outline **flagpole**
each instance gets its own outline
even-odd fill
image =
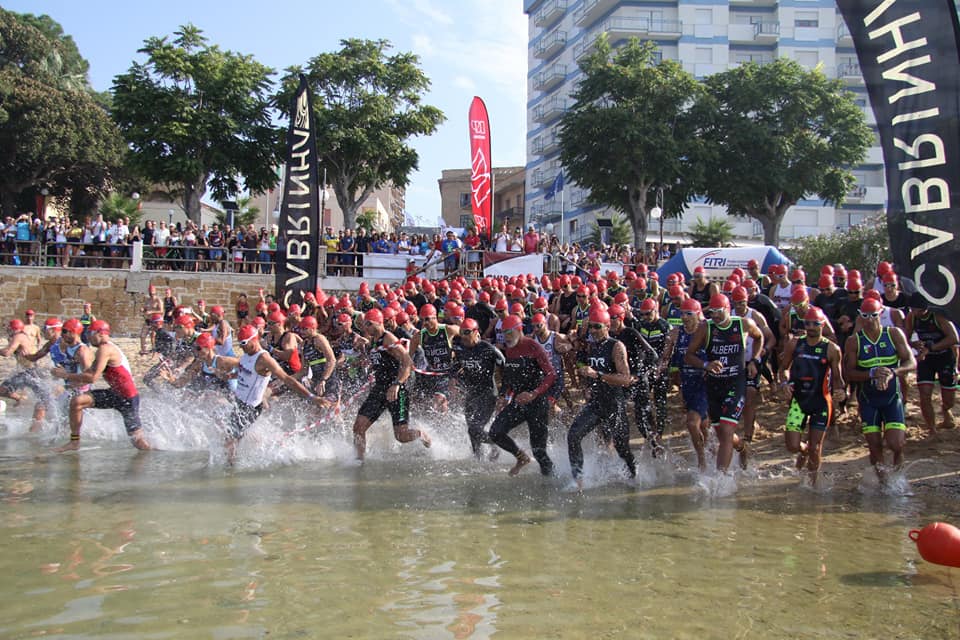
[[[560,199],[561,208],[560,211],[560,240],[561,250],[564,243],[564,198],[565,185],[561,188]]]

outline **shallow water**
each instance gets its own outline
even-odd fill
[[[932,520],[959,521],[957,505],[920,490],[909,496],[886,496],[862,489],[811,491],[790,474],[761,478],[752,472],[727,481],[693,474],[678,455],[667,463],[642,457],[640,480],[628,483],[616,458],[587,447],[587,490],[583,495],[563,491],[570,473],[561,439],[549,449],[561,476],[547,480],[528,467],[518,479],[505,477],[510,459],[479,463],[470,458],[463,426],[450,418],[432,426],[436,446],[396,445],[383,421],[373,428],[368,463],[357,468],[343,427],[310,427],[309,420],[281,410],[281,417],[259,421],[244,441],[236,468],[225,468],[212,407],[187,421],[173,407],[180,403],[195,410],[206,402],[146,399],[142,415],[153,440],[171,451],[137,453],[126,443],[118,420],[108,413],[89,412],[80,453],[48,455],[49,445],[65,433],[26,434],[27,409],[12,409],[0,419],[0,534],[6,542],[0,551],[0,637],[7,638],[549,638],[956,638],[960,632],[960,573],[921,561],[906,532]]]

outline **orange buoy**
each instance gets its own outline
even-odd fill
[[[948,566],[960,568],[960,529],[946,523],[936,522],[927,525],[921,530],[911,530],[908,535],[916,544],[921,557],[928,562]]]

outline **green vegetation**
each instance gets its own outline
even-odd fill
[[[600,36],[595,52],[579,63],[584,75],[574,96],[575,102],[562,118],[560,136],[562,163],[572,181],[590,190],[590,199],[624,214],[633,228],[633,246],[644,247],[648,227],[648,212],[653,207],[657,188],[671,186],[669,198],[665,198],[664,208],[668,215],[682,209],[697,190],[699,170],[693,159],[699,155],[696,150],[700,143],[688,106],[699,97],[701,89],[696,80],[675,61],[656,62],[654,45],[633,40],[613,53],[605,36]]]
[[[712,218],[705,223],[699,216],[696,221],[688,233],[689,238],[693,247],[724,247],[729,245],[733,238],[733,224],[726,218]]]
[[[298,86],[300,72],[306,76],[314,96],[313,108],[316,122],[318,152],[343,214],[345,227],[354,227],[360,204],[377,188],[389,182],[402,188],[408,184],[410,175],[418,167],[419,155],[407,142],[412,137],[432,134],[446,118],[438,108],[422,104],[422,98],[431,84],[419,66],[419,58],[411,53],[386,54],[392,45],[386,40],[349,39],[341,41],[342,48],[334,53],[323,53],[309,60],[304,68],[291,66],[282,81],[276,104],[285,112]]]
[[[0,8],[0,207],[5,215],[14,215],[18,198],[26,191],[31,196],[45,189],[54,197],[89,201],[88,195],[100,196],[108,190],[112,175],[122,163],[123,143],[116,126],[89,87],[87,76],[88,64],[79,54],[71,38],[62,35],[61,27],[47,16],[24,16]]]
[[[113,114],[131,149],[131,163],[145,176],[155,182],[174,186],[181,196],[184,209],[190,219],[199,222],[202,198],[209,188],[214,197],[221,200],[230,198],[243,189],[259,193],[276,183],[275,167],[280,160],[281,147],[279,130],[272,125],[270,99],[272,70],[247,55],[222,50],[215,45],[209,45],[199,29],[188,24],[176,31],[174,39],[150,37],[139,51],[147,56],[147,63],[134,62],[127,72],[116,77],[113,86]]]
[[[705,79],[706,96],[695,109],[704,140],[702,160],[705,180],[703,192],[709,202],[726,206],[730,214],[748,216],[763,224],[765,244],[778,246],[781,223],[788,209],[803,198],[814,195],[839,206],[856,180],[847,168],[862,161],[873,137],[861,110],[837,80],[830,80],[818,69],[807,71],[793,60],[779,58],[770,64],[747,63]]]
[[[890,259],[890,248],[886,215],[880,215],[859,225],[842,232],[799,239],[795,247],[784,252],[795,262],[814,274],[822,265],[841,263],[850,268],[858,269],[864,274],[873,273],[879,261]]]

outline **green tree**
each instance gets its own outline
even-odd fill
[[[85,192],[98,196],[108,188],[112,174],[121,163],[123,144],[116,126],[95,99],[86,82],[87,63],[79,55],[74,44],[49,17],[24,16],[0,9],[0,205],[6,214],[13,215],[17,196],[25,190],[47,188],[53,197],[71,197]],[[43,30],[33,25],[39,23]]]
[[[373,232],[375,230],[376,212],[372,210],[366,210],[361,213],[357,214],[355,222],[356,228],[362,228],[366,230],[368,234]],[[348,226],[345,228],[353,228]]]
[[[419,162],[418,153],[406,142],[412,137],[432,134],[445,119],[440,109],[422,103],[423,96],[430,87],[430,81],[420,68],[418,56],[411,53],[386,54],[392,45],[386,40],[347,39],[341,41],[342,48],[334,53],[323,53],[309,60],[305,69],[295,67],[288,69],[276,101],[285,117],[289,117],[289,106],[298,85],[300,72],[305,74],[313,92],[319,157],[344,215],[344,226],[354,228],[359,205],[377,188],[389,182],[404,188]]]
[[[575,102],[562,119],[560,137],[562,163],[573,181],[590,190],[590,200],[624,213],[633,228],[633,245],[645,247],[649,211],[659,188],[670,186],[670,197],[664,199],[665,214],[676,215],[698,190],[699,170],[696,160],[698,143],[689,109],[701,91],[697,81],[674,60],[655,61],[655,45],[633,39],[612,54],[606,36],[600,36],[595,52],[580,63],[583,77],[574,96]]]
[[[129,218],[131,227],[138,224],[142,216],[142,212],[139,207],[139,202],[132,198],[119,193],[111,193],[101,201],[98,212],[103,214],[105,220],[112,222],[122,217]]]
[[[699,216],[696,221],[687,234],[691,241],[692,247],[723,247],[729,245],[733,237],[733,225],[727,218],[712,218],[705,223]]]
[[[244,189],[257,193],[275,185],[277,180],[274,168],[279,161],[280,131],[271,122],[270,94],[273,71],[248,55],[222,50],[217,45],[209,45],[201,30],[188,23],[174,33],[174,39],[150,37],[139,51],[147,56],[147,63],[134,62],[127,72],[116,77],[113,86],[113,114],[132,150],[131,163],[144,175],[157,182],[176,186],[188,217],[196,222],[200,221],[201,199],[208,189],[217,200],[228,199]]]
[[[778,246],[781,222],[788,209],[806,196],[814,195],[839,206],[855,180],[847,168],[862,161],[873,137],[861,110],[838,81],[829,79],[818,69],[807,71],[794,61],[781,58],[769,64],[748,63],[706,79],[707,94],[697,107],[707,152],[704,156],[705,193],[709,202],[726,206],[730,214],[750,217],[762,222],[765,244]]]
[[[822,265],[842,263],[849,269],[858,269],[864,274],[873,273],[879,261],[890,259],[890,246],[886,216],[882,214],[839,233],[799,238],[793,248],[786,250],[786,254],[796,263],[806,269],[808,273],[817,273]]]
[[[615,214],[610,217],[611,226],[609,230],[609,236],[606,243],[603,242],[603,236],[601,227],[595,222],[591,223],[591,231],[586,242],[595,244],[600,247],[603,244],[612,244],[623,245],[630,244],[633,240],[633,233],[630,224],[623,215]]]
[[[249,195],[237,198],[235,202],[238,208],[234,213],[234,227],[246,226],[250,224],[254,224],[258,221],[261,211],[259,207],[250,205],[252,199]],[[216,216],[217,222],[222,225],[228,224],[228,217],[226,211],[217,211]]]

